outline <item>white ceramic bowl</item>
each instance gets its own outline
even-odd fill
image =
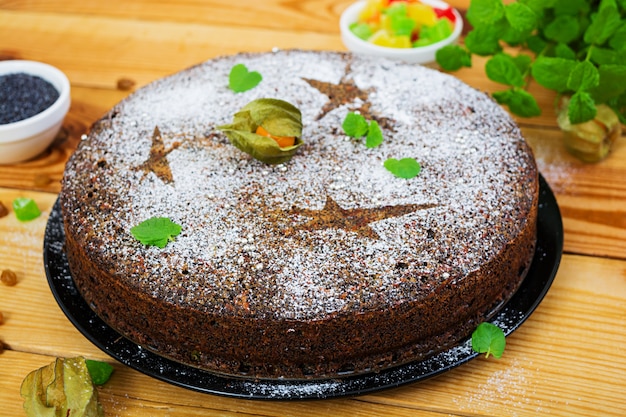
[[[37,76],[47,81],[55,87],[59,93],[58,99],[48,108],[32,117],[8,124],[0,124],[0,164],[8,164],[27,160],[36,156],[45,150],[54,139],[61,127],[70,106],[70,83],[65,74],[56,68],[47,64],[39,62],[22,60],[0,61],[0,75],[4,75],[16,73],[22,73]]]
[[[456,42],[462,32],[463,26],[463,21],[461,16],[456,9],[452,9],[456,19],[453,32],[449,37],[441,41],[427,46],[412,48],[393,48],[376,45],[359,38],[350,31],[350,25],[358,20],[359,14],[366,4],[366,1],[358,1],[347,8],[342,14],[340,18],[340,27],[342,40],[345,46],[353,53],[377,56],[393,59],[403,60],[407,62],[423,64],[434,63],[436,51],[445,46]],[[443,9],[450,7],[447,3],[437,0],[421,0],[424,4]]]

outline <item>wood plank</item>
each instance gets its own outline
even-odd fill
[[[179,23],[164,21],[121,20],[112,18],[84,15],[54,15],[43,13],[4,11],[0,14],[0,55],[44,61],[57,67],[67,74],[73,85],[98,87],[115,89],[119,79],[128,78],[140,85],[219,55],[236,53],[242,51],[268,51],[275,47],[284,49],[302,47],[314,50],[345,49],[337,35],[306,31],[298,32],[252,27],[207,26],[194,23]]]
[[[285,2],[277,0],[258,2],[247,2],[243,5],[216,1],[194,0],[187,0],[172,2],[156,2],[149,0],[136,0],[131,2],[115,0],[106,2],[73,0],[67,0],[62,2],[47,0],[34,0],[27,2],[0,2],[1,8],[9,11],[32,12],[51,14],[76,15],[85,15],[115,18],[121,20],[130,20],[139,18],[143,20],[164,21],[236,27],[259,27],[300,32],[305,31],[335,34],[339,34],[338,20],[340,15],[355,0],[316,0]],[[464,0],[450,0],[446,3],[459,8],[466,8],[469,2]]]
[[[129,20],[138,19],[145,20],[190,23],[206,25],[227,26],[235,28],[269,28],[299,32],[305,31],[338,34],[339,28],[337,23],[340,13],[354,0],[317,0],[286,2],[276,0],[260,2],[247,2],[243,4],[230,3],[217,1],[187,0],[172,2],[156,2],[149,0],[136,0],[131,2],[119,1],[110,1],[106,2],[71,0],[61,2],[46,0],[37,0],[26,2],[5,2],[1,7],[7,11],[31,12],[83,16],[87,15],[114,18],[118,20]]]

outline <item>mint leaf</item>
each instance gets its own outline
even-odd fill
[[[381,145],[384,139],[379,125],[377,121],[374,120],[370,122],[369,127],[367,134],[366,141],[366,148],[373,148]]]
[[[541,17],[544,13],[544,9],[555,7],[554,6],[557,0],[520,0],[525,4],[539,16]]]
[[[558,43],[554,48],[554,53],[556,57],[562,58],[570,60],[575,60],[576,58],[576,52],[571,48],[567,45],[563,43]]]
[[[499,35],[495,26],[479,26],[481,27],[476,27],[468,33],[465,39],[465,45],[470,52],[482,56],[492,55],[500,52],[502,48],[499,43]]]
[[[511,46],[517,46],[523,44],[529,36],[529,32],[522,31],[512,28],[507,21],[507,26],[504,30],[500,32],[500,39],[506,43]]]
[[[514,59],[509,55],[505,53],[500,53],[495,55],[487,61],[485,68],[487,77],[493,81],[512,86],[523,87],[525,83],[521,72]]]
[[[384,163],[384,167],[393,174],[397,177],[406,179],[410,179],[415,177],[420,174],[421,169],[421,165],[415,159],[411,158],[404,158],[399,160],[394,158],[388,158]]]
[[[35,201],[31,198],[20,197],[13,200],[12,205],[16,217],[19,221],[24,222],[32,220],[40,216],[41,212],[38,206]]]
[[[468,51],[458,45],[448,45],[436,51],[436,61],[441,67],[443,69],[447,71],[455,71],[463,67],[471,67],[471,57]]]
[[[342,124],[343,129],[345,134],[351,137],[355,138],[359,138],[367,134],[369,126],[365,118],[361,115],[353,112],[349,112],[346,116]]]
[[[589,91],[596,102],[601,103],[608,101],[623,94],[626,90],[626,65],[600,65],[598,69],[599,75],[599,85]]]
[[[109,379],[114,370],[113,366],[105,362],[86,359],[85,362],[93,383],[96,385],[102,385],[106,383]]]
[[[561,15],[556,17],[544,28],[544,34],[547,39],[557,42],[567,44],[573,41],[579,36],[580,30],[580,25],[578,20],[576,17],[568,15]]]
[[[609,64],[613,64],[618,63],[619,57],[619,53],[612,49],[598,47],[594,47],[590,49],[589,58],[592,62],[598,65]]]
[[[621,25],[620,15],[617,9],[615,2],[611,0],[602,0],[598,13],[593,16],[591,25],[586,30],[584,36],[584,41],[590,44],[601,45],[611,37]]]
[[[538,17],[536,13],[528,6],[520,2],[513,2],[515,3],[508,4],[504,7],[505,15],[512,28],[521,32],[528,32],[533,30],[536,24]]]
[[[541,54],[547,46],[548,44],[541,36],[535,35],[531,35],[533,36],[529,36],[526,40],[526,43],[529,49],[537,55]]]
[[[532,117],[541,115],[541,110],[533,96],[524,90],[517,88],[513,88],[508,90],[492,93],[494,99],[500,104],[507,105],[512,113],[524,117]]]
[[[231,90],[237,93],[244,92],[249,90],[257,86],[262,80],[261,74],[255,71],[250,72],[247,67],[243,64],[238,64],[233,66],[230,72],[229,77],[229,86]]]
[[[491,355],[498,359],[501,358],[506,346],[506,339],[503,331],[497,326],[487,322],[482,322],[471,335],[472,349],[478,353],[485,353],[487,358]]]
[[[504,17],[504,7],[501,0],[472,0],[467,11],[466,17],[471,24],[475,27],[483,25],[489,25],[494,23]]]
[[[561,58],[547,57],[538,57],[530,70],[534,78],[540,85],[558,92],[564,92],[568,90],[567,83],[569,75],[576,65],[576,61]]]
[[[169,218],[163,217],[152,217],[135,226],[130,230],[132,235],[144,245],[152,246],[156,246],[163,249],[169,241],[173,241],[175,236],[177,236],[182,230],[181,226],[172,222]]]
[[[581,90],[587,90],[599,85],[599,73],[597,68],[590,61],[582,61],[577,63],[569,75],[567,82],[567,87],[572,90],[576,91]]]
[[[620,26],[616,31],[609,41],[608,45],[617,51],[626,50],[626,20],[623,20],[620,25]]]
[[[586,14],[589,10],[589,0],[557,0],[554,4],[554,15],[571,15]]]
[[[579,124],[593,119],[596,115],[597,111],[595,103],[593,99],[589,93],[583,91],[579,91],[572,96],[569,103],[568,112],[569,119],[572,124]]]
[[[514,62],[515,63],[519,70],[521,74],[526,74],[530,67],[532,62],[532,58],[529,56],[524,54],[520,54],[512,58]]]

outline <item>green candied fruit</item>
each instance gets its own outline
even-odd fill
[[[361,39],[366,40],[367,40],[371,37],[373,33],[372,30],[368,24],[364,23],[358,23],[356,22],[350,25],[350,29],[355,35]]]
[[[32,220],[40,216],[41,212],[36,203],[33,199],[29,198],[20,197],[15,199],[12,204],[13,209],[18,220],[24,222]]]
[[[449,37],[452,33],[454,28],[452,23],[447,19],[440,19],[432,26],[424,26],[421,31],[419,39],[413,43],[413,47],[418,47],[430,45],[443,40]]]

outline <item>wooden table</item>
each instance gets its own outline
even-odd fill
[[[579,162],[564,151],[552,108],[552,94],[533,86],[545,111],[541,117],[518,120],[537,156],[540,169],[556,195],[564,219],[565,252],[553,286],[535,313],[510,338],[502,360],[479,358],[430,380],[358,397],[318,401],[275,402],[240,400],[193,392],[151,378],[115,362],[85,339],[62,313],[48,289],[42,259],[43,234],[50,208],[56,199],[65,162],[89,126],[132,89],[206,59],[240,51],[267,51],[273,47],[324,50],[344,50],[338,31],[338,16],[350,1],[315,0],[287,2],[264,0],[245,2],[245,11],[234,7],[230,0],[164,2],[145,0],[120,1],[68,0],[0,0],[0,58],[7,59],[21,58],[47,62],[65,71],[72,83],[72,105],[61,133],[48,152],[28,162],[0,167],[0,200],[8,207],[16,196],[33,197],[44,212],[43,216],[29,223],[19,223],[12,213],[0,220],[0,269],[13,269],[20,280],[14,287],[0,285],[0,310],[5,314],[0,334],[5,350],[0,355],[0,415],[23,416],[19,387],[25,374],[60,357],[83,356],[114,362],[115,374],[99,392],[107,416],[198,416],[202,415],[313,416],[443,416],[626,415],[626,141],[622,136],[608,160],[590,166]],[[455,74],[471,85],[491,92],[497,87],[485,79],[480,59],[473,68]],[[453,4],[466,7],[467,1],[457,0]]]

